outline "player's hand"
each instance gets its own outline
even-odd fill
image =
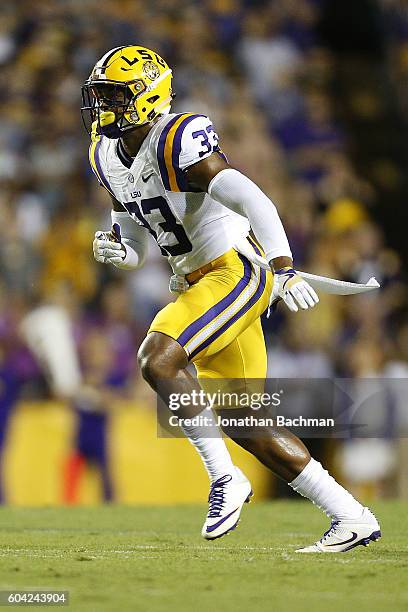
[[[122,264],[126,256],[126,248],[121,242],[120,228],[118,224],[114,223],[110,232],[96,231],[93,243],[93,252],[95,260],[101,263],[109,263],[118,267]]]
[[[297,312],[299,307],[303,310],[313,307],[320,301],[315,291],[293,268],[286,267],[274,272],[274,280],[270,303],[272,305],[280,299],[284,301],[287,307],[293,312]]]

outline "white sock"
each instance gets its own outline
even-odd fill
[[[179,424],[185,435],[194,446],[201,457],[210,479],[212,482],[227,474],[235,475],[235,468],[228,450],[217,425],[212,410],[205,409],[197,416],[206,418],[206,425],[188,426]]]
[[[288,485],[301,495],[307,498],[320,508],[331,518],[338,520],[353,520],[361,517],[364,507],[344,488],[323,468],[321,464],[312,458],[303,471]]]

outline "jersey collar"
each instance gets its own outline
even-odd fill
[[[117,143],[117,153],[118,157],[121,162],[126,168],[130,169],[132,165],[134,160],[128,153],[125,149],[120,139],[119,139]]]

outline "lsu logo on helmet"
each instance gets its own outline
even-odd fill
[[[83,104],[81,110],[85,126],[90,134],[90,125],[96,122],[96,129],[98,133],[113,138],[118,138],[124,133],[152,121],[158,116],[169,112],[173,95],[172,90],[172,71],[164,60],[155,52],[143,47],[135,45],[129,45],[110,50],[96,63],[89,77],[82,87],[82,94]],[[109,122],[105,119],[109,116]]]

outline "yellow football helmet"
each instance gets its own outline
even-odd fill
[[[97,62],[89,77],[82,87],[82,102],[81,112],[87,132],[91,134],[91,124],[96,121],[98,126],[97,132],[112,138],[118,138],[127,132],[152,121],[158,116],[169,112],[173,96],[172,89],[172,71],[164,60],[155,52],[143,47],[135,45],[128,45],[110,50]],[[107,125],[101,122],[100,115],[107,112],[114,112],[116,120]]]

